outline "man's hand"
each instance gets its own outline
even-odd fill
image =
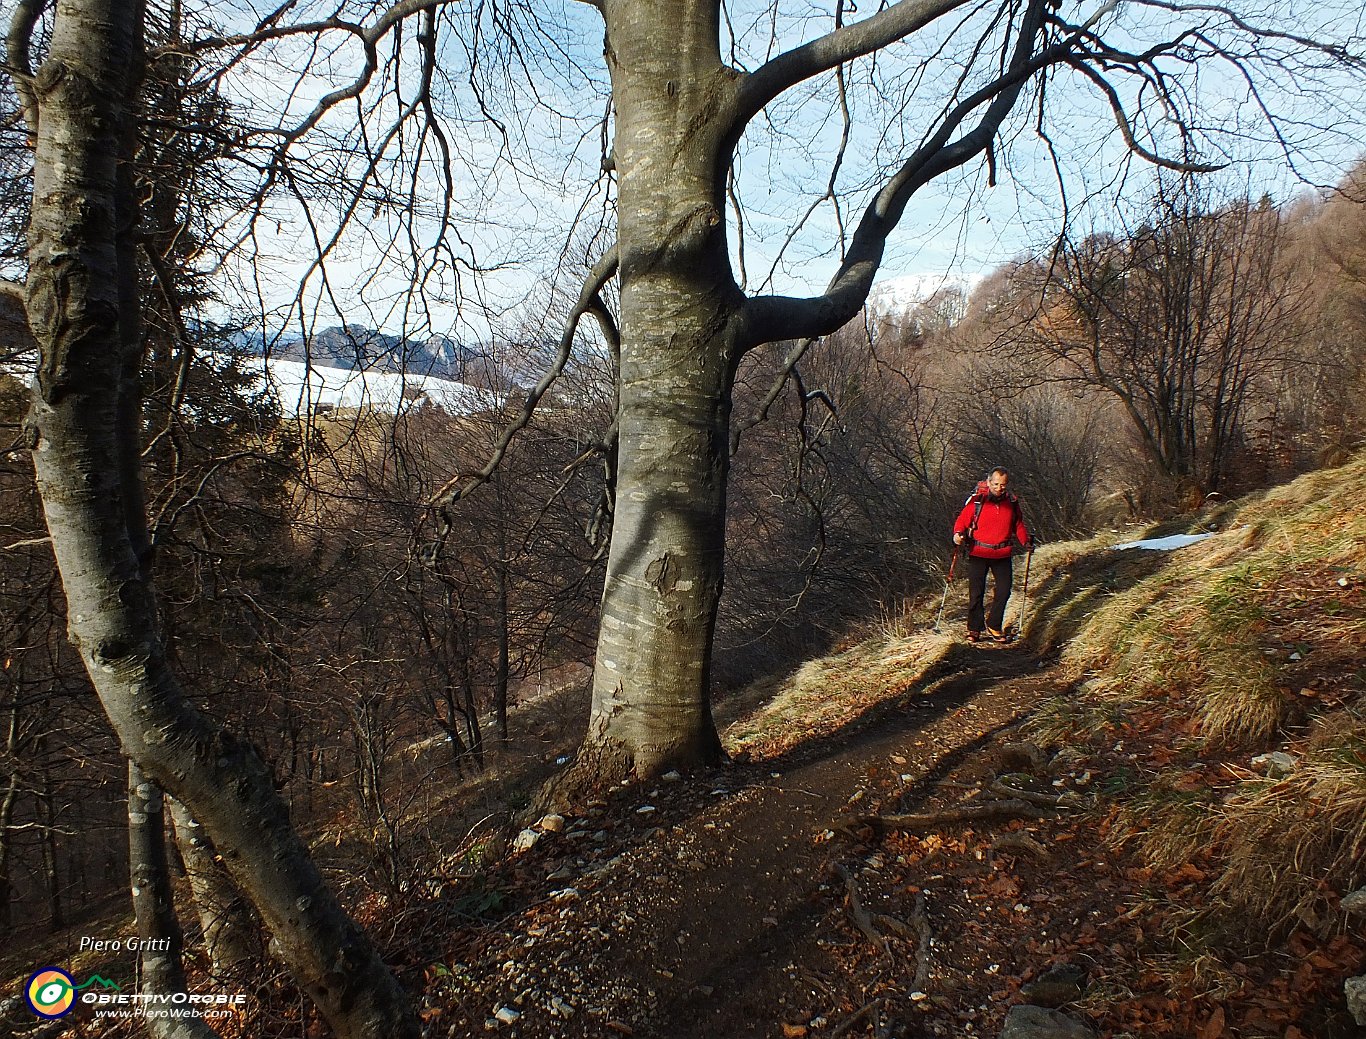
[[[962,533],[955,532],[953,536],[953,543],[956,545],[960,545],[963,543],[964,537]]]

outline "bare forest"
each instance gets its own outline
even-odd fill
[[[171,955],[140,957],[143,992],[252,984],[253,1010],[234,1035],[297,1035],[304,1019],[348,1038],[420,1035],[412,982],[429,951],[423,906],[459,904],[451,928],[485,919],[481,877],[526,819],[574,812],[615,788],[731,761],[717,724],[757,689],[944,589],[951,519],[991,466],[1005,466],[1040,545],[1177,517],[1348,459],[1366,437],[1366,171],[1362,159],[1279,194],[1221,175],[1234,157],[1179,77],[1220,63],[1248,73],[1273,147],[1287,158],[1342,127],[1279,117],[1267,86],[1279,75],[1360,77],[1360,43],[1272,32],[1220,7],[1148,4],[1161,27],[1051,3],[834,5],[827,17],[730,25],[720,4],[575,4],[597,20],[497,3],[470,13],[433,0],[216,12],[211,5],[25,0],[11,4],[0,156],[0,734],[0,932],[10,934],[6,978],[115,920]],[[1094,93],[1123,156],[1123,192],[1110,204],[1066,207],[1026,251],[915,299],[868,302],[912,195],[963,168],[996,180],[1017,134],[1045,129],[1064,76]],[[500,261],[475,249],[533,240],[489,201],[503,175],[528,199],[562,197],[572,165],[597,148],[554,270],[520,301],[496,299]],[[322,402],[262,380],[263,363],[431,374],[429,351],[442,351],[465,405],[409,384],[394,400]],[[828,186],[784,203],[791,229],[764,239],[767,201],[744,202],[740,163],[760,136],[828,172]],[[300,75],[277,107],[233,93],[302,59],[326,67],[334,34],[360,57],[327,91]],[[820,212],[826,268],[802,295],[780,280]],[[307,228],[304,274],[272,272],[263,245],[290,219]],[[783,140],[781,104],[824,128],[807,144]],[[374,270],[352,259],[350,234],[381,246]],[[895,48],[958,17],[912,61]],[[211,1035],[204,1021],[147,1027],[165,1035]],[[909,98],[945,91],[908,130]],[[1171,113],[1165,125],[1140,113],[1154,92]],[[882,136],[851,174],[865,124]],[[502,91],[534,99],[510,116]],[[467,308],[443,325],[442,298]]]

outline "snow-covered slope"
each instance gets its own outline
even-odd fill
[[[869,309],[883,315],[908,311],[931,303],[938,297],[957,295],[965,302],[984,277],[979,274],[967,275],[939,273],[922,273],[897,275],[877,281],[870,292],[867,305]]]
[[[321,407],[344,408],[365,407],[387,413],[397,412],[406,400],[408,407],[424,399],[454,415],[503,406],[504,397],[491,391],[436,377],[384,371],[344,369],[319,366],[311,367],[300,361],[277,359],[244,358],[237,361],[244,369],[257,371],[263,387],[269,385],[285,413],[306,414]]]

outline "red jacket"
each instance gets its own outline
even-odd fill
[[[1001,559],[1011,555],[1015,543],[1025,546],[1030,540],[1017,497],[1009,491],[999,499],[992,496],[983,485],[979,485],[978,491],[970,497],[954,523],[953,534],[966,534],[976,514],[977,520],[970,544],[969,555],[987,559]],[[979,498],[982,504],[978,515],[977,506]]]

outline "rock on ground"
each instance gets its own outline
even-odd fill
[[[1026,1004],[1013,1007],[1008,1014],[999,1039],[1095,1039],[1095,1035],[1089,1027],[1059,1011]]]
[[[1359,1026],[1366,1026],[1366,975],[1347,979],[1344,983],[1344,990],[1348,1009]]]

